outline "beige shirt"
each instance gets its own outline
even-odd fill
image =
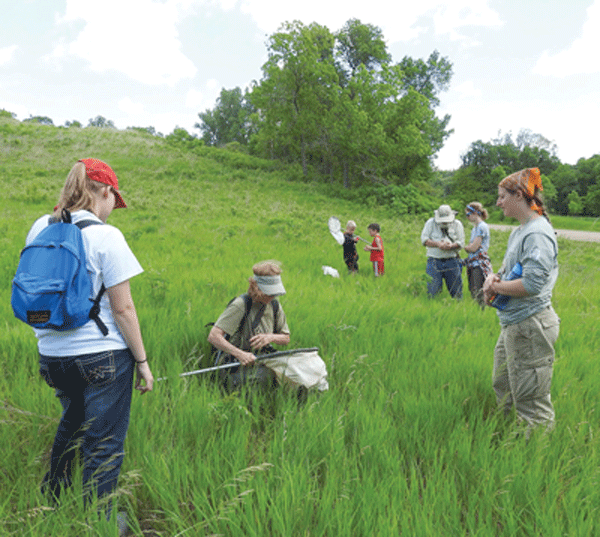
[[[421,234],[421,241],[423,246],[428,239],[435,241],[446,241],[450,243],[456,243],[460,245],[462,250],[465,245],[465,237],[464,228],[462,224],[459,220],[455,220],[447,225],[447,235],[440,225],[436,223],[433,217],[426,222]],[[426,256],[438,259],[446,259],[458,257],[458,250],[445,250],[435,247],[426,247]]]
[[[277,314],[277,322],[275,325],[273,315],[274,311],[272,302],[266,306],[259,302],[253,302],[250,311],[242,329],[239,333],[237,331],[245,313],[245,303],[242,296],[238,296],[229,305],[217,320],[214,325],[221,329],[230,336],[229,342],[235,346],[250,353],[251,349],[249,341],[254,334],[267,333],[290,334],[284,311],[280,302]],[[264,313],[255,330],[251,334],[251,328],[260,310],[264,306],[265,308]]]

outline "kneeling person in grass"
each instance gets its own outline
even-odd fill
[[[236,361],[240,363],[241,367],[223,370],[222,379],[228,389],[235,390],[244,385],[268,388],[276,386],[276,376],[271,370],[255,362],[258,354],[273,351],[272,344],[287,345],[290,341],[290,333],[284,311],[275,297],[286,294],[281,278],[281,269],[278,263],[271,261],[264,261],[253,266],[253,276],[249,278],[249,287],[247,293],[234,299],[216,321],[208,336],[208,341],[216,348],[222,351],[218,365]]]

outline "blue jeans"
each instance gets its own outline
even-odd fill
[[[129,423],[134,367],[134,357],[128,349],[68,357],[52,357],[40,355],[40,373],[48,385],[54,388],[63,408],[62,414],[51,452],[50,471],[46,474],[42,488],[54,500],[58,500],[61,490],[71,485],[72,463],[78,453],[83,464],[83,482],[87,502],[94,494],[100,497],[115,490],[123,459],[124,443]]]
[[[428,283],[428,293],[431,298],[440,292],[443,284],[443,280],[445,280],[447,288],[451,296],[458,299],[462,298],[462,267],[458,257],[446,259],[440,259],[429,257],[427,259],[426,273],[432,278]]]

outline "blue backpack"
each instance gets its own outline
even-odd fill
[[[96,298],[92,298],[92,283],[86,268],[86,258],[81,229],[91,225],[102,225],[100,221],[88,220],[72,223],[70,212],[63,208],[61,216],[63,221],[50,220],[50,224],[40,232],[34,240],[22,250],[16,274],[12,282],[11,304],[16,317],[31,326],[38,329],[70,330],[83,326],[91,319],[95,321],[104,336],[108,335],[108,329],[99,316],[101,299],[105,289],[104,283]]]

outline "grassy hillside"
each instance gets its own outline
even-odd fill
[[[115,211],[108,222],[120,228],[146,271],[131,282],[153,375],[174,377],[156,384],[153,394],[135,395],[119,496],[121,507],[129,511],[135,535],[276,535],[283,536],[432,535],[525,536],[594,535],[598,524],[600,446],[597,434],[599,389],[596,380],[600,245],[559,241],[561,270],[553,304],[562,319],[553,386],[558,425],[552,436],[535,435],[529,443],[514,434],[517,427],[497,414],[491,386],[492,352],[499,330],[494,310],[480,311],[469,297],[457,303],[445,295],[429,301],[425,293],[425,252],[418,239],[424,219],[401,220],[374,206],[344,202],[326,185],[304,184],[294,170],[232,152],[174,144],[138,132],[44,127],[0,118],[0,179],[6,200],[0,235],[0,312],[4,323],[0,345],[0,435],[3,447],[0,463],[0,535],[109,535],[115,532],[82,510],[77,493],[57,512],[48,511],[38,491],[60,412],[58,402],[37,374],[35,338],[27,327],[13,318],[10,306],[10,284],[25,236],[34,219],[52,209],[69,168],[78,158],[95,157],[109,162],[116,172],[129,209]],[[291,348],[318,346],[329,371],[330,390],[299,407],[290,394],[280,393],[274,401],[256,400],[251,406],[236,396],[223,396],[207,377],[177,378],[177,374],[208,364],[205,324],[217,317],[230,298],[245,291],[253,262],[270,258],[281,260],[287,295],[281,299],[292,334]],[[372,220],[382,224],[387,276],[375,280],[365,251],[360,254],[360,273],[354,278],[344,273],[341,249],[327,231],[326,220],[332,215],[357,221],[361,235]],[[490,254],[495,267],[499,267],[508,235],[494,232]],[[322,274],[322,264],[339,269],[339,280]]]

